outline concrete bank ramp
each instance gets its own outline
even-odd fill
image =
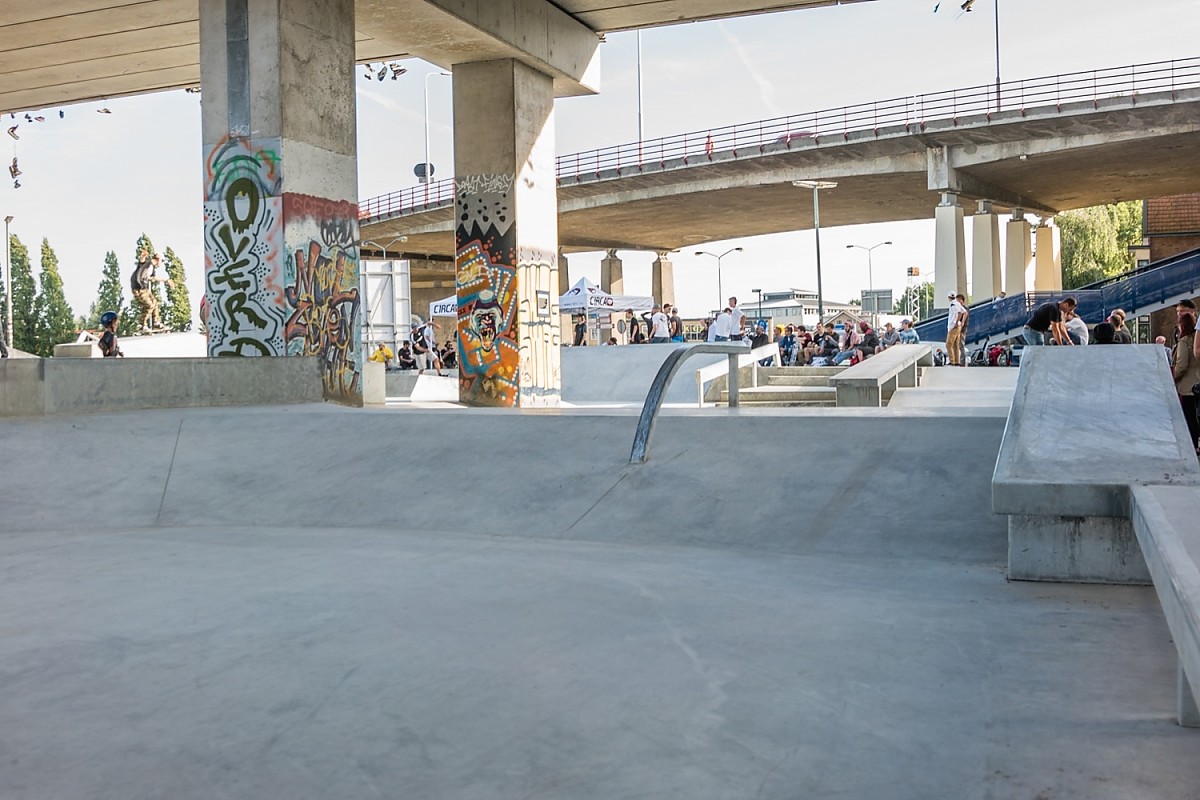
[[[103,415],[8,424],[2,435],[21,470],[0,488],[1,529],[87,528],[99,520],[119,526],[249,525],[443,530],[495,535],[736,546],[801,552],[814,548],[873,553],[999,554],[1002,521],[988,509],[988,478],[1004,422],[990,419],[732,416],[721,413],[662,417],[647,465],[627,465],[636,419],[635,415],[535,414],[472,412],[363,412],[327,405]],[[63,475],[88,475],[72,484],[70,503],[61,502]]]
[[[650,345],[583,347],[562,348],[562,384],[564,401],[581,404],[598,403],[642,404],[660,366],[672,350],[683,345],[674,343],[663,345]],[[665,399],[670,404],[697,404],[695,371],[705,366],[727,360],[725,355],[698,355],[689,359],[669,386]]]

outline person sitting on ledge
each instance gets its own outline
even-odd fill
[[[417,364],[408,342],[403,342],[396,356],[397,365],[397,369],[402,370],[412,370],[416,368]]]

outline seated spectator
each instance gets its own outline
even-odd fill
[[[618,345],[618,341],[615,337],[611,337],[605,344],[605,346],[614,346]]]
[[[1091,344],[1117,344],[1116,337],[1116,330],[1113,324],[1109,322],[1103,322],[1096,325],[1092,332]]]
[[[1125,326],[1126,315],[1123,309],[1117,308],[1111,313],[1108,320],[1114,327],[1114,343],[1125,344],[1133,344],[1132,336],[1129,331]]]
[[[868,358],[876,353],[880,348],[880,340],[878,336],[870,326],[868,322],[864,321],[859,323],[858,329],[859,339],[857,346],[861,354],[862,359]]]
[[[912,322],[908,319],[901,320],[901,327],[899,333],[899,339],[901,343],[908,344],[916,344],[920,342],[920,338],[913,326]]]
[[[448,369],[457,369],[457,351],[455,346],[453,340],[448,339],[444,344],[441,351],[441,355],[444,366]]]
[[[416,368],[416,362],[410,347],[410,343],[406,341],[402,343],[396,357],[397,369],[402,370],[411,370]]]
[[[778,339],[779,348],[783,364],[790,366],[794,363],[796,356],[796,345],[797,345],[794,326],[789,325]]]
[[[833,365],[839,366],[847,362],[856,363],[861,354],[858,348],[860,340],[859,334],[851,323],[845,323],[839,351],[833,358]]]
[[[1074,345],[1085,345],[1089,344],[1089,333],[1087,325],[1078,315],[1074,310],[1066,313],[1066,326],[1069,337]]]
[[[390,348],[384,342],[378,343],[375,351],[370,356],[368,360],[374,363],[381,363],[385,365],[385,370],[391,367],[394,354]]]
[[[890,321],[885,324],[883,333],[879,338],[879,346],[877,351],[881,351],[900,342],[900,333]]]

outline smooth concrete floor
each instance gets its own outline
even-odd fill
[[[0,795],[4,800],[282,798],[1196,798],[1200,790],[1200,733],[1173,724],[1175,653],[1152,588],[1006,583],[1004,521],[986,508],[1002,419],[692,415],[662,419],[649,465],[625,467],[633,420],[627,417],[386,413],[296,407],[183,411],[0,422],[0,440],[19,465],[0,492]],[[411,483],[395,477],[433,446],[463,446],[462,469]],[[769,466],[782,460],[796,462],[795,481]],[[760,481],[743,470],[761,460]]]

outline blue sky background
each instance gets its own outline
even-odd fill
[[[978,0],[972,13],[961,14],[955,1],[933,13],[934,0],[877,0],[863,3],[653,29],[643,32],[644,125],[649,138],[862,102],[989,83],[995,80],[993,0]],[[22,189],[0,181],[0,216],[14,215],[12,230],[35,252],[45,236],[57,251],[68,300],[79,315],[95,298],[105,251],[115,249],[125,273],[131,268],[135,241],[144,230],[161,250],[170,245],[185,261],[195,309],[202,289],[202,155],[199,96],[177,91],[65,107],[64,119],[50,108],[43,123],[20,123],[20,142],[0,138],[20,158]],[[1200,55],[1200,4],[1194,0],[999,0],[1002,79],[1010,80]],[[423,77],[433,66],[410,60],[408,74],[395,81],[358,81],[361,199],[413,185],[412,166],[423,159]],[[723,287],[749,301],[752,287],[772,290],[816,285],[812,232],[808,231],[709,243],[675,255],[677,299],[686,316],[705,314],[716,295],[715,262],[690,255],[693,249],[746,248],[724,262]],[[828,298],[847,301],[866,285],[866,256],[844,245],[895,242],[874,252],[874,286],[902,291],[908,266],[932,275],[934,196],[931,192],[929,221],[822,229],[823,275]],[[557,105],[557,150],[563,154],[637,140],[635,35],[611,34],[602,46],[602,93],[593,97],[563,99]],[[452,175],[451,78],[431,78],[430,87],[431,158],[441,176]],[[649,294],[651,254],[624,252],[627,292]],[[598,281],[600,253],[571,256],[571,281],[585,275]]]

